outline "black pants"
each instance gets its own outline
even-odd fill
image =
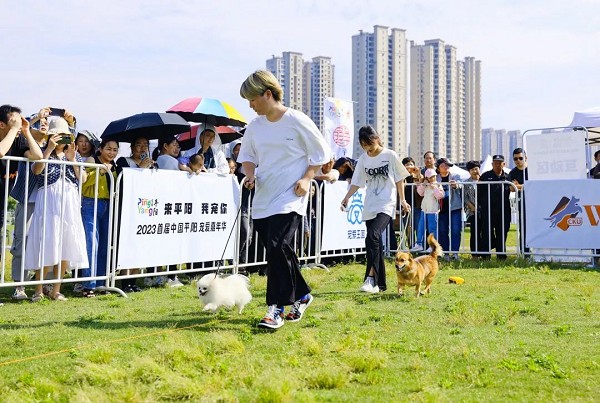
[[[483,242],[480,251],[490,252],[490,248],[495,248],[498,259],[506,259],[506,240],[510,225],[511,215],[510,208],[504,210],[498,209],[492,209],[489,211],[482,211]],[[489,255],[484,257],[489,258]]]
[[[483,242],[483,229],[482,225],[481,220],[478,216],[480,212],[476,212],[476,213],[468,217],[468,221],[470,228],[470,248],[473,257],[479,257],[480,255],[476,253],[481,250]]]
[[[294,250],[294,236],[300,226],[302,218],[299,214],[298,213],[278,214],[265,218],[253,220],[254,227],[266,249],[267,271],[267,282],[266,301],[267,305],[276,305],[281,306],[290,305],[312,291],[301,275],[299,261]]]
[[[379,288],[382,291],[386,290],[386,281],[385,264],[383,254],[383,243],[382,234],[390,222],[390,217],[383,213],[378,213],[376,217],[370,220],[365,221],[367,232],[365,240],[367,261],[366,270],[364,278],[365,280],[369,275],[371,268],[373,268],[375,273],[375,278],[376,284]]]

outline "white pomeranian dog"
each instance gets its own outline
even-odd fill
[[[235,274],[227,276],[217,276],[213,273],[204,276],[197,282],[198,294],[200,299],[204,305],[203,311],[210,311],[214,313],[222,306],[229,308],[236,306],[241,314],[243,308],[253,299],[249,290],[249,281],[248,277],[239,274]]]

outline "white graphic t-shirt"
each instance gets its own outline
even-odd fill
[[[363,220],[369,220],[375,218],[378,213],[384,213],[394,218],[396,208],[397,198],[397,194],[396,183],[408,177],[409,173],[402,164],[400,159],[394,151],[387,149],[383,149],[380,154],[374,157],[370,157],[365,153],[359,158],[352,179],[352,184],[362,188],[366,186],[366,195],[362,214]]]

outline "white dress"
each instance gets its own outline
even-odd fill
[[[32,216],[31,223],[27,238],[25,261],[25,270],[37,270],[44,266],[50,266],[59,264],[61,260],[69,261],[71,267],[89,268],[86,246],[86,240],[81,215],[81,204],[75,175],[72,167],[67,167],[61,175],[61,166],[54,164],[47,164],[48,175],[47,186],[44,186],[44,173],[38,176],[39,188],[36,199],[36,206]],[[77,160],[81,162],[79,155]]]

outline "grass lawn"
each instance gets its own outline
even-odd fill
[[[600,395],[600,317],[600,272],[579,268],[560,268],[530,264],[509,259],[501,268],[494,259],[482,267],[471,261],[443,263],[430,296],[416,299],[411,292],[403,298],[395,295],[395,275],[390,261],[388,265],[388,292],[372,295],[358,293],[364,269],[362,264],[334,265],[329,273],[313,269],[303,272],[314,289],[315,300],[300,323],[288,323],[276,332],[256,329],[256,323],[264,313],[265,277],[251,275],[253,301],[240,316],[237,312],[203,313],[192,285],[176,289],[150,289],[123,299],[115,295],[99,296],[92,300],[71,297],[68,302],[11,302],[9,289],[0,289],[0,339],[0,396],[2,401],[148,402],[169,400],[222,401],[596,401]],[[463,285],[447,284],[451,274],[466,278]]]

